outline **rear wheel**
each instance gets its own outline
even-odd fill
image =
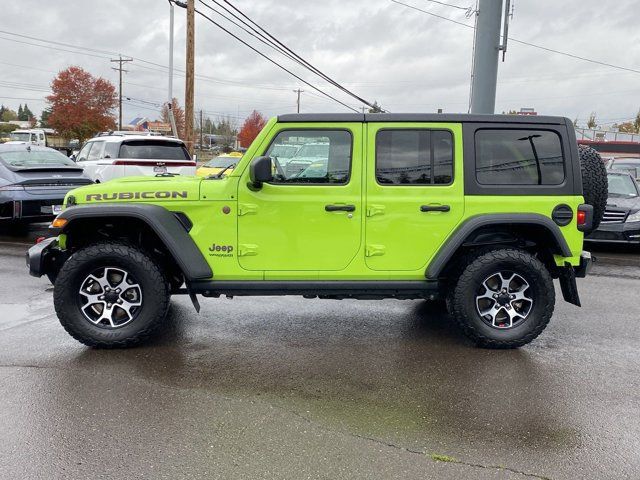
[[[55,280],[54,291],[54,306],[61,324],[74,338],[88,346],[107,348],[134,346],[145,340],[162,324],[167,312],[170,294],[167,280],[158,265],[146,254],[134,246],[120,243],[105,242],[89,246],[73,254],[64,264]]]
[[[451,294],[449,305],[453,316],[467,336],[480,346],[491,348],[515,348],[529,343],[545,329],[552,315],[555,302],[555,293],[552,279],[543,263],[527,252],[516,249],[500,249],[484,253],[468,263],[459,277]]]

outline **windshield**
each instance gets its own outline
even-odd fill
[[[11,141],[17,141],[28,142],[30,138],[30,133],[26,132],[11,132],[10,137]]]
[[[614,160],[610,168],[614,170],[624,170],[631,171],[634,173],[638,170],[640,170],[640,161],[634,162],[635,161],[626,160],[622,162]]]
[[[621,196],[628,197],[634,197],[638,196],[638,193],[635,182],[630,176],[622,175],[608,174],[608,187],[609,195]]]
[[[224,168],[237,163],[239,159],[238,157],[221,156],[212,159],[203,166],[211,168]]]
[[[36,167],[59,166],[75,166],[75,163],[64,155],[56,151],[50,150],[30,150],[24,149],[24,150],[4,152],[0,153],[0,160],[9,166],[14,167]]]
[[[307,144],[302,146],[298,151],[295,156],[297,158],[327,158],[329,153],[329,144],[327,143],[325,144]]]
[[[174,160],[190,160],[189,154],[183,144],[175,142],[161,141],[137,140],[123,142],[120,149],[119,158],[134,159]]]

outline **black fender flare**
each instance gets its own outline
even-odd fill
[[[549,217],[539,214],[491,214],[487,215],[480,215],[472,217],[460,224],[456,230],[447,238],[446,242],[443,246],[437,253],[426,269],[425,275],[427,279],[437,279],[449,261],[468,236],[479,228],[492,225],[507,225],[512,224],[541,226],[550,232],[555,240],[555,250],[560,254],[566,257],[572,256],[571,251],[558,225]]]
[[[187,281],[203,280],[212,278],[213,273],[205,258],[185,228],[184,224],[177,218],[175,214],[163,207],[157,205],[135,204],[103,204],[99,205],[84,205],[69,207],[56,217],[68,221],[61,230],[63,234],[77,220],[81,219],[110,218],[134,218],[142,221],[155,232],[176,261]]]

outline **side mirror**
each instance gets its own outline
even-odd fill
[[[75,162],[76,160],[76,155],[74,154],[72,154],[69,158],[73,161]]]
[[[261,156],[253,159],[250,165],[250,180],[249,187],[256,190],[262,188],[262,183],[273,181],[272,166],[272,161],[270,157],[266,156]]]

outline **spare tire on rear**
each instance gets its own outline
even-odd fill
[[[597,151],[590,147],[585,145],[579,145],[579,156],[580,160],[583,189],[583,195],[586,203],[593,206],[593,230],[597,229],[603,217],[607,202],[608,194],[608,184],[605,164]]]

